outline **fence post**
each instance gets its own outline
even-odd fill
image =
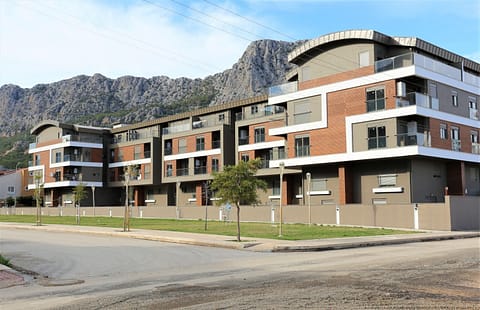
[[[414,229],[417,230],[419,229],[419,219],[418,208],[418,204],[416,203],[413,205],[414,209]]]
[[[336,205],[336,224],[339,225],[340,225],[340,207],[339,209],[338,205]]]

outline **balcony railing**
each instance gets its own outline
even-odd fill
[[[470,108],[469,111],[469,117],[470,119],[479,120],[479,113],[478,109]]]
[[[272,97],[286,94],[296,92],[298,88],[298,83],[296,82],[290,82],[288,83],[282,84],[270,87],[269,90],[269,97]]]
[[[75,141],[93,143],[99,144],[103,143],[102,137],[85,137],[74,135],[66,135],[62,137],[62,142],[68,142]]]
[[[42,165],[41,164],[40,160],[35,160],[33,161],[29,161],[28,163],[29,167],[36,166]]]
[[[397,134],[397,146],[401,147],[403,146],[407,146],[416,145],[421,146],[430,147],[430,132],[426,132],[424,133],[401,133]]]
[[[417,92],[407,93],[406,97],[397,99],[396,104],[397,107],[404,107],[412,105],[422,106],[423,107],[435,110],[439,110],[439,99],[423,94]]]
[[[244,145],[249,144],[249,136],[245,136],[241,137],[238,139],[239,143],[239,145]]]
[[[213,140],[212,143],[212,149],[217,149],[221,147],[221,141],[219,140]]]
[[[188,176],[189,172],[189,168],[179,168],[177,169],[176,170],[176,175],[179,176]]]
[[[239,112],[235,114],[235,117],[236,121],[254,119],[272,115],[284,113],[285,111],[284,107],[280,106],[265,106],[264,108],[258,111],[258,113],[250,114],[252,113]]]
[[[452,150],[455,151],[461,151],[461,140],[452,140]]]
[[[207,172],[207,167],[205,166],[198,166],[194,168],[194,174],[197,175],[202,174],[206,174]]]
[[[472,153],[475,154],[480,154],[480,143],[472,143]]]
[[[414,65],[424,68],[428,70],[459,81],[462,81],[470,85],[479,86],[480,82],[480,78],[466,72],[462,74],[462,70],[444,63],[422,55],[415,53],[409,53],[401,55],[381,60],[375,62],[375,72],[377,73],[409,66]]]

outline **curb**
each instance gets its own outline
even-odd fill
[[[283,246],[281,245],[273,247],[272,252],[298,252],[321,251],[339,250],[346,249],[363,247],[367,247],[402,244],[411,243],[426,242],[450,240],[472,238],[476,238],[480,237],[480,232],[462,233],[455,233],[448,235],[419,236],[399,238],[399,239],[378,240],[353,242],[349,243],[336,243],[321,245],[315,245]]]

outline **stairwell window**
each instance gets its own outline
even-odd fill
[[[380,88],[376,87],[378,88],[368,89],[367,88],[366,95],[367,112],[371,112],[385,109],[385,92],[384,87],[380,87]]]
[[[368,149],[373,149],[382,148],[386,147],[386,130],[385,126],[379,126],[377,127],[369,127],[368,130]]]

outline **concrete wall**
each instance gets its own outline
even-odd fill
[[[453,230],[480,230],[480,197],[462,196],[446,196],[446,203],[405,204],[376,205],[364,205],[360,204],[311,206],[310,212],[311,216],[311,222],[315,224],[384,227],[391,228],[452,231]],[[183,207],[132,207],[132,216],[147,218],[190,219],[196,220],[205,218],[205,212],[208,211],[208,220],[217,220],[224,219],[236,222],[236,208],[232,205],[230,210],[217,206],[200,207],[196,206],[185,206]],[[242,221],[257,222],[279,222],[280,216],[279,206],[241,206],[240,217]],[[309,208],[305,206],[296,206],[290,205],[282,207],[284,223],[309,223]],[[95,216],[104,216],[123,217],[124,207],[96,207]],[[57,216],[61,214],[65,216],[75,216],[75,209],[71,206],[64,208],[42,208],[42,215]],[[1,215],[14,213],[28,215],[36,215],[36,208],[0,208]],[[93,207],[81,207],[81,216],[93,216]]]

